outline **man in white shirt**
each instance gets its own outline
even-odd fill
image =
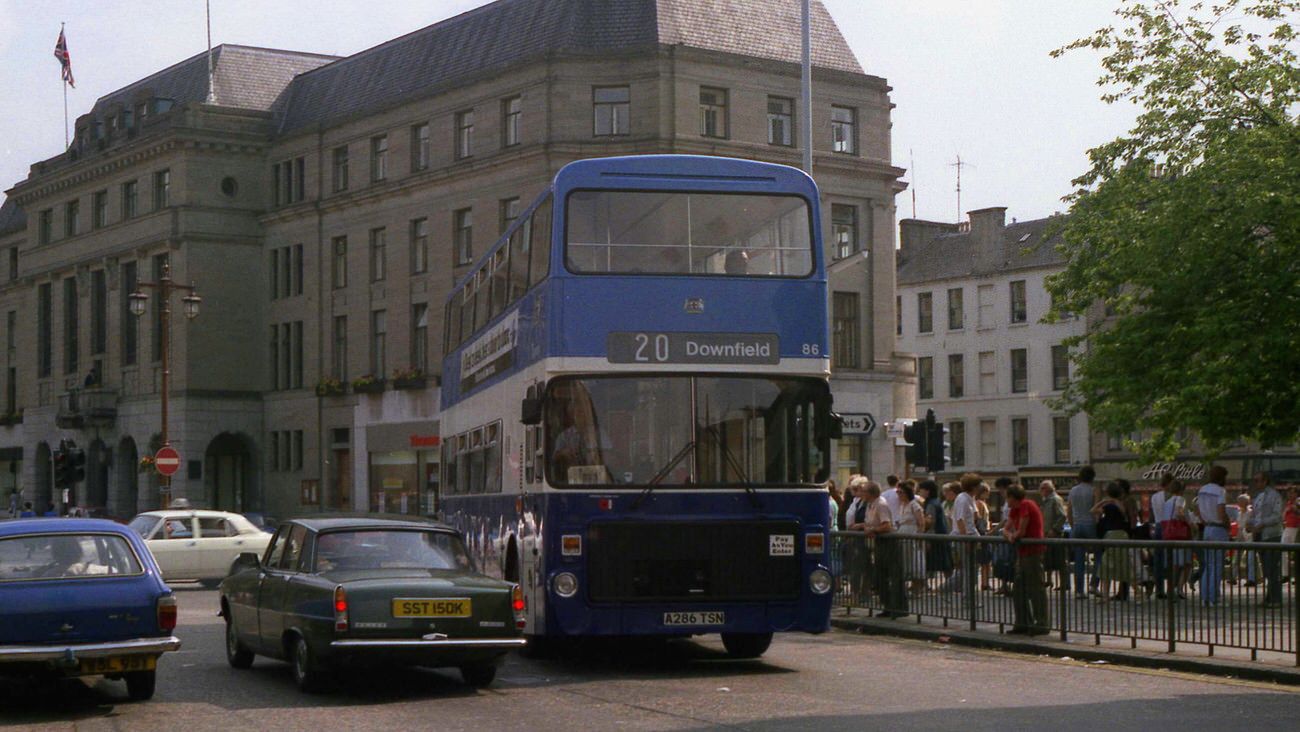
[[[906,594],[900,541],[892,537],[884,539],[876,538],[883,535],[896,533],[896,526],[890,508],[882,496],[879,484],[873,481],[867,484],[865,491],[867,506],[865,531],[872,540],[873,549],[874,585],[884,609],[876,614],[884,617],[897,618],[907,614],[908,602]]]
[[[982,482],[980,475],[975,473],[967,473],[960,478],[959,492],[953,503],[951,534],[965,536],[977,536],[975,498],[975,494]],[[952,574],[951,588],[961,593],[966,590],[966,579],[969,574],[977,571],[973,564],[974,548],[961,544],[955,544],[953,548],[957,559],[957,570]]]
[[[1092,483],[1095,478],[1095,470],[1090,466],[1085,466],[1079,470],[1078,481],[1068,492],[1067,507],[1071,528],[1070,539],[1097,539],[1096,519],[1091,511],[1098,498],[1096,490]],[[1090,587],[1095,595],[1099,584],[1099,578],[1095,572],[1089,581],[1085,582],[1090,551],[1082,547],[1073,547],[1074,565],[1074,589],[1077,598],[1086,598],[1085,592]]]
[[[894,475],[888,475],[887,480],[888,488],[884,490],[881,496],[886,502],[890,510],[891,516],[895,526],[901,518],[902,506],[897,486],[900,480]]]
[[[1203,528],[1202,541],[1211,542],[1226,542],[1230,540],[1229,523],[1225,505],[1226,491],[1223,486],[1227,478],[1227,469],[1217,464],[1209,469],[1210,481],[1201,487],[1197,495],[1197,508]],[[1217,604],[1219,600],[1225,552],[1221,549],[1208,549],[1202,552],[1203,566],[1200,582],[1201,601],[1207,605]]]

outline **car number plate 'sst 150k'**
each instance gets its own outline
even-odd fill
[[[725,611],[700,611],[696,612],[664,612],[663,624],[667,626],[700,626],[721,625],[725,624]]]
[[[393,617],[425,618],[430,617],[471,617],[471,600],[466,598],[415,599],[410,598],[398,598],[393,600]]]

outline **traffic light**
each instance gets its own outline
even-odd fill
[[[927,430],[925,421],[916,420],[904,427],[904,439],[907,444],[905,450],[906,461],[909,465],[920,466],[928,466],[927,453]]]
[[[937,473],[943,471],[946,467],[949,444],[946,438],[949,431],[940,422],[934,421],[933,412],[928,415],[926,426],[928,450],[926,468],[931,473]]]
[[[52,459],[53,463],[54,483],[56,487],[61,488],[69,487],[70,471],[71,461],[67,450],[66,441],[54,450]]]
[[[84,449],[80,448],[74,443],[70,443],[70,447],[67,454],[70,462],[70,482],[74,484],[80,482],[85,479],[86,474],[85,465],[86,459]]]

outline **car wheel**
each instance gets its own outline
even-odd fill
[[[124,675],[129,698],[133,701],[144,701],[150,699],[154,694],[156,686],[156,670],[133,672]]]
[[[229,665],[237,669],[246,669],[252,666],[254,658],[254,653],[245,648],[239,641],[231,619],[227,618],[226,625],[226,655]]]
[[[304,637],[298,636],[295,641],[291,660],[294,678],[300,690],[306,693],[314,693],[322,689],[323,683],[323,674],[307,642]]]
[[[460,666],[460,671],[465,684],[475,687],[484,687],[490,685],[494,680],[497,670],[497,665],[493,662],[479,662]]]
[[[773,637],[773,633],[721,633],[723,644],[728,654],[733,658],[747,659],[760,657],[769,647]]]

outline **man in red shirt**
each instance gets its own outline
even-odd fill
[[[1044,581],[1043,558],[1047,546],[1022,543],[1022,539],[1044,539],[1042,513],[1033,500],[1026,500],[1026,490],[1018,484],[1007,488],[1007,497],[1010,513],[1004,529],[1006,539],[1017,546],[1017,561],[1013,589],[1015,621],[1013,627],[1007,632],[1016,634],[1039,635],[1048,633],[1049,622],[1047,593]]]

